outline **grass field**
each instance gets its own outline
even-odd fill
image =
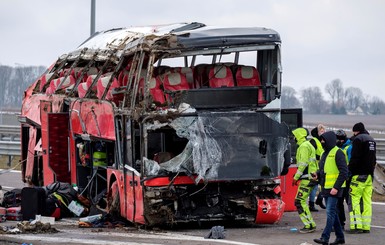
[[[11,162],[11,166],[8,166],[9,159],[8,156],[0,156],[0,169],[7,169],[12,168],[18,165],[20,158],[21,157],[16,157],[12,158]],[[14,169],[16,170],[20,170],[20,166],[19,166]]]
[[[385,138],[385,115],[339,115],[317,114],[319,115],[313,114],[303,114],[303,122],[304,126],[309,126],[310,128],[315,126],[321,123],[325,125],[328,130],[332,130],[343,129],[349,135],[353,134],[351,131],[354,124],[360,122],[364,124],[366,128],[374,138]]]

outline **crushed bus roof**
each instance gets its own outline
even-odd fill
[[[227,46],[238,45],[253,45],[267,43],[281,43],[280,35],[275,31],[271,29],[260,27],[226,27],[228,28],[221,27],[207,26],[204,24],[196,22],[184,23],[155,26],[134,27],[113,29],[97,33],[79,46],[72,54],[75,56],[82,50],[86,49],[90,51],[95,50],[103,51],[104,50],[113,50],[118,53],[131,48],[136,48],[140,45],[147,47],[156,46],[157,49],[167,48],[184,49]]]

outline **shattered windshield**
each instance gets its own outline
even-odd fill
[[[287,138],[288,130],[286,126],[279,123],[271,118],[271,112],[269,117],[263,113],[246,112],[240,113],[215,113],[201,112],[193,117],[181,117],[174,120],[169,124],[180,138],[186,138],[188,141],[182,152],[169,160],[161,163],[148,159],[144,159],[145,169],[145,174],[149,176],[163,175],[170,173],[182,173],[197,176],[196,181],[205,180],[248,180],[274,177],[279,175],[283,164],[283,153],[285,152],[288,142]]]

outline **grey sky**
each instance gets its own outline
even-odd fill
[[[324,90],[326,84],[337,78],[342,81],[344,87],[360,87],[365,94],[378,97],[385,101],[385,24],[385,1],[381,0],[272,0],[268,1],[256,0],[224,0],[220,1],[184,0],[157,1],[96,0],[96,31],[120,27],[195,21],[218,26],[259,26],[271,28],[279,32],[282,39],[283,84],[295,88],[298,93],[301,88],[319,86],[324,93],[325,99],[329,99]],[[0,0],[0,64],[13,66],[18,65],[41,65],[48,66],[62,54],[74,49],[90,35],[90,0]]]

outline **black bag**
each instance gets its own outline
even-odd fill
[[[11,190],[4,193],[3,201],[4,202],[0,205],[7,208],[10,207],[16,207],[21,205],[21,189],[16,188],[16,189]]]
[[[63,182],[55,182],[51,184],[50,184],[45,187],[46,193],[47,197],[48,196],[54,193],[57,193],[64,197],[64,198],[70,202],[77,199],[77,191],[73,188],[71,184]]]
[[[28,220],[35,219],[36,214],[37,215],[42,215],[45,210],[46,198],[45,191],[43,188],[37,187],[24,187],[21,192],[21,211],[23,216],[23,220]]]

